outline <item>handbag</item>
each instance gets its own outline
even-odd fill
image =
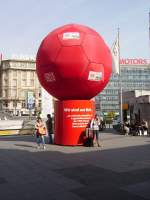
[[[46,128],[44,127],[40,127],[39,130],[40,135],[46,135]]]

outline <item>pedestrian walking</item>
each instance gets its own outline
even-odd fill
[[[100,147],[101,146],[100,143],[99,132],[100,120],[97,114],[95,116],[91,121],[91,122],[90,126],[93,132],[93,141],[95,138],[96,135],[96,141],[98,146]]]
[[[37,146],[38,144],[37,148],[40,148],[40,144],[42,144],[43,149],[45,149],[45,141],[46,129],[43,121],[40,117],[38,118],[37,119],[35,127],[36,128],[36,132]]]
[[[52,136],[53,132],[53,127],[52,118],[50,114],[47,114],[47,118],[46,125],[49,138],[49,144],[53,144],[53,140]]]

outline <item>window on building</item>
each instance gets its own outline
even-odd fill
[[[16,89],[12,89],[12,97],[16,97],[17,95],[17,90]]]
[[[34,77],[34,71],[31,71],[30,74],[30,78],[33,79]]]
[[[25,101],[22,101],[22,108],[26,108],[26,104]]]
[[[38,107],[41,108],[41,103],[40,101]]]
[[[17,106],[17,101],[15,101],[17,100],[13,101],[13,107],[16,108]]]
[[[26,86],[27,84],[27,80],[26,79],[22,79],[22,86]]]
[[[8,107],[8,102],[5,102],[3,103],[4,107]]]
[[[32,86],[33,88],[34,84],[34,79],[31,79],[30,82],[30,86]]]
[[[17,71],[15,69],[13,72],[13,77],[17,77]]]
[[[23,89],[21,92],[21,97],[24,98],[25,98],[25,91]]]
[[[6,89],[3,90],[3,95],[4,97],[8,97],[8,90]]]
[[[16,87],[17,85],[17,79],[13,79],[12,86]]]
[[[22,78],[25,79],[27,78],[27,71],[22,71],[21,74],[22,74]]]

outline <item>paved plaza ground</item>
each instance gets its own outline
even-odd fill
[[[46,144],[46,150],[38,149],[37,150],[34,136],[18,136],[0,137],[0,200],[28,200],[32,199],[39,200],[118,200],[142,200],[150,199],[150,137],[144,136],[127,136],[119,135],[111,129],[101,132],[101,140],[102,148],[96,147],[66,147]]]

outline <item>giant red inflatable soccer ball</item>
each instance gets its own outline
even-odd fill
[[[38,51],[36,60],[36,64],[37,74],[40,82],[43,87],[53,96],[60,100],[66,100],[68,99],[73,100],[80,99],[90,99],[95,96],[101,91],[102,91],[108,82],[112,71],[112,59],[111,54],[109,49],[102,38],[97,32],[90,28],[82,25],[73,24],[69,24],[56,29],[48,34],[44,39],[41,44]]]

